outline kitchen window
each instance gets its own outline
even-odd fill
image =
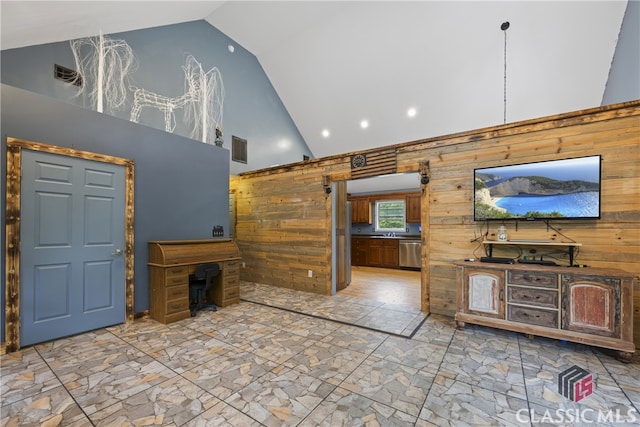
[[[375,202],[375,230],[381,232],[404,232],[406,227],[406,214],[405,199],[400,200],[379,200]]]

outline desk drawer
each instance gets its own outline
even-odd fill
[[[239,298],[240,295],[239,286],[228,287],[226,285],[223,291],[223,299],[225,300],[230,299]]]
[[[237,275],[236,275],[229,277],[225,277],[224,282],[224,288],[235,287],[239,287],[239,279]]]
[[[165,289],[165,300],[169,302],[169,301],[184,298],[188,299],[189,293],[188,284],[182,284],[175,286],[167,286]]]
[[[170,314],[166,314],[164,315],[162,320],[159,320],[166,324],[185,319],[190,318],[190,312],[188,309],[186,310]]]
[[[224,275],[226,279],[228,277],[232,278],[236,278],[239,277],[239,269],[236,267],[231,268],[227,267],[224,271]]]
[[[165,273],[167,278],[176,276],[187,277],[188,277],[189,271],[189,266],[178,266],[174,267],[169,267],[165,269]]]
[[[189,311],[189,301],[188,297],[183,297],[185,298],[171,300],[166,302],[166,314],[168,315],[176,313],[183,311]]]
[[[507,301],[510,303],[515,303],[538,306],[542,307],[555,308],[559,308],[559,294],[557,290],[547,289],[539,289],[526,287],[508,286],[507,293]]]
[[[239,275],[239,263],[236,261],[229,261],[225,263],[224,268],[224,272],[225,276],[235,276]]]
[[[513,270],[509,270],[507,273],[507,283],[511,284],[532,286],[557,289],[558,287],[558,274],[551,272],[536,272]]]
[[[507,310],[507,320],[528,324],[542,326],[552,328],[558,328],[558,311],[541,309],[528,307],[523,307],[509,304]]]
[[[165,277],[165,286],[170,287],[172,287],[178,285],[187,285],[188,287],[188,276],[173,276],[169,277]]]

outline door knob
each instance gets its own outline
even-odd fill
[[[115,252],[112,252],[111,255],[116,256],[121,256],[123,253],[124,252],[120,249],[116,249]]]

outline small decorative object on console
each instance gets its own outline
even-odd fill
[[[499,241],[506,242],[508,239],[508,235],[505,226],[500,226],[498,230],[497,236],[497,240]]]

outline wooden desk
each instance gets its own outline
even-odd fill
[[[148,241],[149,249],[150,314],[152,318],[163,323],[169,323],[190,317],[189,302],[189,274],[194,273],[199,264],[211,262],[216,262],[220,265],[221,271],[207,296],[209,300],[214,302],[219,307],[224,307],[239,302],[239,265],[240,255],[238,247],[232,239],[220,239],[158,241]]]

